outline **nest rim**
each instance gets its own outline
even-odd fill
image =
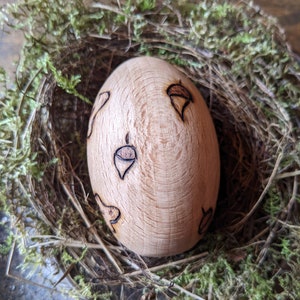
[[[38,153],[38,162],[45,167],[42,182],[28,175],[30,191],[33,196],[32,204],[42,220],[56,235],[60,235],[74,242],[79,241],[86,246],[88,254],[69,271],[69,275],[76,286],[75,275],[83,272],[96,290],[104,291],[103,282],[112,289],[121,284],[141,286],[138,277],[151,275],[144,270],[154,270],[168,266],[168,262],[179,263],[185,266],[192,261],[198,267],[202,266],[207,255],[206,251],[212,244],[211,238],[218,236],[229,238],[232,244],[225,252],[248,245],[257,240],[261,234],[267,239],[267,235],[264,231],[269,216],[262,210],[262,201],[273,185],[286,152],[295,150],[296,139],[292,123],[284,107],[272,99],[271,91],[262,91],[262,94],[271,94],[255,103],[247,93],[249,86],[244,82],[236,83],[234,79],[225,75],[230,63],[226,58],[221,65],[215,65],[208,52],[199,51],[195,55],[195,48],[179,45],[170,44],[158,35],[143,39],[154,49],[153,56],[164,58],[174,63],[180,57],[191,57],[193,62],[200,60],[199,66],[179,64],[175,65],[192,80],[202,93],[211,112],[217,131],[221,152],[222,175],[220,192],[215,219],[206,238],[190,251],[170,258],[152,259],[139,257],[119,245],[103,222],[95,205],[90,197],[91,191],[85,161],[84,144],[91,105],[86,103],[77,95],[70,95],[59,86],[53,72],[43,79],[38,97],[40,105],[35,114],[32,126],[31,139],[34,153]],[[88,74],[87,79],[82,80],[77,87],[81,94],[88,99],[94,100],[101,85],[115,67],[127,59],[141,54],[139,43],[134,45],[128,35],[128,28],[123,28],[111,39],[95,36],[86,37],[77,41],[73,41],[61,50],[62,56],[58,54],[55,66],[63,75],[76,74]],[[82,253],[73,248],[74,244],[61,244],[77,261]],[[263,110],[264,105],[277,109],[272,116],[266,116]],[[290,184],[291,178],[285,178],[276,188]],[[57,257],[64,269],[68,269],[68,264],[62,261],[59,253]],[[158,56],[158,50],[165,46],[166,54]],[[68,136],[72,126],[76,129],[73,137]],[[277,118],[281,124],[279,128],[275,128],[274,121]],[[293,167],[289,165],[282,173],[293,171]],[[71,205],[75,212],[75,218],[72,217],[72,212],[67,209]],[[93,69],[86,69],[86,63],[92,64]],[[230,213],[226,217],[222,216],[224,210]],[[222,247],[214,250],[225,251]],[[205,67],[204,60],[210,62]],[[171,280],[164,283],[171,285]],[[80,226],[86,227],[82,232]],[[76,111],[82,113],[79,117]],[[60,118],[65,121],[57,122]],[[69,220],[79,221],[73,223]],[[258,255],[263,255],[262,250]]]

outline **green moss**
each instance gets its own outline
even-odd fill
[[[7,226],[6,224],[1,224],[0,222],[0,230],[2,239],[4,236],[6,240],[2,240],[0,246],[0,257],[8,255],[12,247],[14,240],[14,236],[12,232]]]
[[[282,209],[283,203],[281,203],[281,201],[280,192],[274,188],[272,189],[271,189],[265,203],[264,204],[264,210],[272,217],[270,218],[275,218]]]
[[[265,279],[267,278],[266,274],[270,271],[271,267],[257,265],[249,255],[246,260],[237,266],[236,263],[230,262],[224,256],[220,255],[218,257],[212,258],[203,265],[197,273],[193,274],[187,269],[185,272],[175,279],[175,282],[183,286],[191,286],[196,295],[208,295],[213,299],[274,299],[274,291],[275,281],[272,279]]]
[[[61,87],[64,91],[77,97],[85,102],[89,104],[92,104],[90,100],[89,99],[82,95],[77,91],[76,87],[81,81],[81,77],[79,74],[73,75],[69,78],[63,75],[61,70],[57,70],[53,63],[49,57],[47,54],[45,58],[46,70],[49,69],[53,75],[59,87]]]

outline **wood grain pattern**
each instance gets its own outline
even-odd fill
[[[194,246],[205,233],[214,213],[218,191],[220,167],[218,145],[215,130],[207,106],[195,86],[181,73],[171,65],[159,59],[148,57],[142,57],[129,60],[117,68],[102,86],[99,95],[109,92],[110,96],[105,105],[101,105],[102,97],[97,97],[95,104],[97,114],[92,113],[87,144],[88,167],[93,190],[95,194],[106,221],[122,244],[139,254],[149,256],[166,256],[183,252]]]

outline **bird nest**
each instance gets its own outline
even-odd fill
[[[52,54],[36,98],[39,104],[31,123],[31,152],[37,153],[36,160],[43,171],[42,177],[26,176],[30,189],[32,205],[50,234],[35,239],[49,255],[54,255],[65,272],[78,287],[81,277],[92,291],[101,294],[111,292],[116,298],[150,296],[159,293],[169,298],[182,293],[195,298],[210,295],[218,296],[212,289],[203,285],[199,275],[207,264],[211,264],[220,257],[225,258],[236,272],[241,272],[240,265],[250,255],[253,263],[262,266],[269,260],[269,250],[287,230],[282,223],[297,224],[297,177],[299,166],[299,157],[297,153],[297,102],[299,75],[282,33],[274,22],[261,15],[259,11],[243,4],[211,7],[211,19],[207,20],[206,37],[212,29],[211,41],[201,35],[202,25],[195,22],[205,13],[204,8],[184,6],[188,11],[161,4],[149,10],[142,10],[126,19],[125,11],[119,7],[97,3],[89,11],[90,15],[102,14],[101,20],[120,17],[116,26],[105,24],[106,29],[100,34],[91,29],[78,39],[71,39]],[[114,69],[128,58],[149,55],[167,60],[189,77],[201,92],[211,113],[218,136],[221,161],[221,183],[215,216],[207,234],[201,242],[188,252],[172,257],[156,258],[140,257],[119,244],[105,223],[93,195],[89,179],[86,157],[86,140],[89,118],[94,100],[101,86]],[[229,34],[223,29],[222,37],[209,26],[217,21],[218,17],[218,29],[227,24]],[[222,6],[230,16],[231,24],[224,23],[225,16],[218,11]],[[243,287],[236,282],[236,295],[247,295]],[[266,42],[271,43],[268,52],[262,48]],[[184,276],[188,273],[188,282],[184,283]],[[269,278],[276,275],[272,274],[268,271]],[[212,41],[214,33],[217,42]]]

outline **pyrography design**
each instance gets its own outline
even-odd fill
[[[208,208],[210,209],[206,210],[202,207],[202,217],[198,228],[198,232],[201,236],[207,229],[208,225],[209,225],[211,220],[213,216],[213,208]]]
[[[87,138],[91,138],[90,137],[92,134],[94,123],[95,120],[97,115],[101,109],[102,109],[109,99],[110,97],[110,92],[108,91],[100,93],[99,93],[96,98],[91,114],[89,124]]]
[[[126,145],[120,147],[115,151],[114,156],[114,164],[118,172],[119,177],[123,180],[130,169],[136,161],[137,160],[137,156],[136,149],[133,145],[129,145],[129,134],[128,132],[125,138]]]
[[[113,232],[116,232],[114,225],[117,224],[117,223],[121,217],[121,213],[119,209],[117,207],[110,205],[105,204],[99,195],[97,193],[93,196],[95,196],[96,201],[99,206],[101,211],[105,218],[109,219],[109,221],[113,230]]]
[[[186,88],[180,82],[177,84],[172,84],[168,87],[166,92],[170,98],[172,106],[178,114],[183,122],[184,122],[184,112],[186,108],[193,100],[192,96],[188,89]]]

